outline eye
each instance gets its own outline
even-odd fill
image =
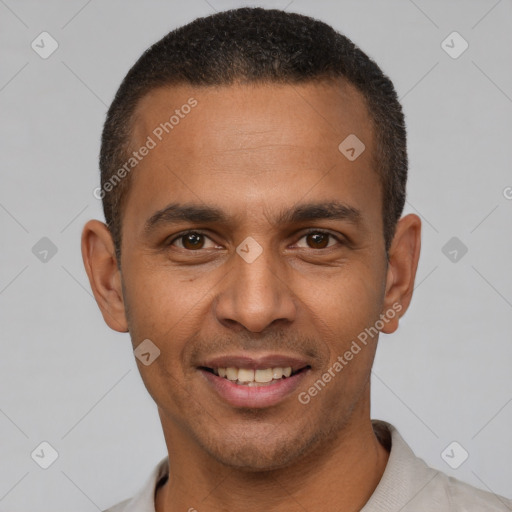
[[[205,240],[209,240],[213,243],[212,248],[216,245],[203,233],[198,231],[189,231],[176,237],[172,241],[168,242],[171,247],[175,242],[179,242],[178,247],[188,250],[194,251],[196,250],[208,248],[204,246],[205,244]]]
[[[172,246],[176,245],[181,248],[190,251],[194,251],[216,247],[215,243],[205,234],[199,231],[188,231],[177,236],[169,242],[168,246]],[[340,239],[331,233],[326,231],[318,230],[311,230],[302,236],[299,240],[306,239],[307,247],[305,247],[319,250],[331,247],[337,243],[329,244],[329,238],[333,239],[339,243],[341,243]],[[211,247],[205,246],[207,240],[211,242]]]
[[[305,238],[309,248],[316,249],[324,249],[330,247],[335,244],[328,245],[329,241],[329,237],[335,240],[339,243],[341,243],[337,237],[330,233],[325,231],[317,230],[312,230],[307,233],[301,237],[301,240]]]

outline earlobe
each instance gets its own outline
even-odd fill
[[[416,214],[410,214],[399,220],[389,252],[389,260],[386,281],[384,304],[382,313],[390,318],[381,332],[389,334],[395,331],[398,327],[400,318],[408,308],[412,298],[421,245],[421,220]]]
[[[90,220],[83,228],[81,243],[82,256],[85,268],[94,296],[106,323],[114,330],[120,332],[128,332],[124,301],[122,292],[120,271],[116,261],[114,244],[108,227],[103,223],[97,220]]]

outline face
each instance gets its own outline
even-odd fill
[[[362,336],[391,309],[399,293],[392,293],[392,277],[387,264],[383,234],[381,186],[374,168],[374,130],[362,97],[353,87],[341,84],[278,85],[270,84],[199,88],[184,86],[154,90],[139,103],[134,125],[133,148],[140,148],[151,137],[155,145],[134,169],[122,219],[121,273],[115,275],[122,287],[121,308],[110,307],[110,326],[127,325],[134,348],[148,338],[161,352],[149,366],[137,361],[145,386],[157,404],[168,444],[178,439],[203,455],[232,467],[261,471],[293,463],[334,437],[354,428],[369,414],[369,378],[378,336]],[[365,150],[352,162],[337,147],[352,133],[365,144]],[[159,128],[176,110],[180,110],[179,120],[168,133]],[[384,331],[396,329],[396,318],[385,323]]]

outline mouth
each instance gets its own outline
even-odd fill
[[[280,381],[294,376],[311,368],[309,365],[307,365],[294,371],[291,366],[283,367],[279,367],[259,368],[255,369],[249,368],[223,367],[212,368],[200,367],[200,369],[211,373],[217,376],[225,379],[238,385],[252,387],[268,386]]]
[[[250,408],[263,408],[278,404],[292,393],[311,369],[311,365],[304,361],[293,358],[278,356],[270,356],[261,358],[242,357],[224,357],[209,361],[197,368],[205,378],[210,388],[219,398],[233,407]]]

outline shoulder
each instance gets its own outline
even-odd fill
[[[512,511],[512,501],[504,497],[477,488],[439,471],[436,471],[436,475],[433,482],[434,484],[431,489],[432,505],[439,504],[449,508],[450,511],[461,512],[476,510],[483,512],[508,512]]]
[[[428,466],[421,458],[417,457],[392,424],[373,419],[374,430],[381,441],[387,437],[388,442],[382,444],[390,444],[391,448],[387,466],[379,484],[362,512],[368,512],[392,510],[399,510],[403,512],[430,512],[434,510],[438,512],[468,512],[472,511],[487,512],[512,512],[512,500],[477,488]]]

